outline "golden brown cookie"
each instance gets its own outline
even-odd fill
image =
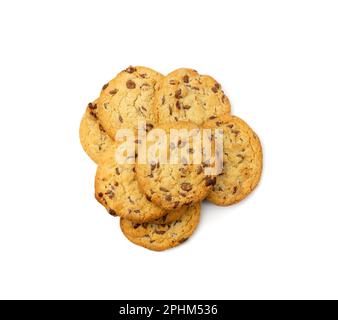
[[[188,120],[200,125],[210,118],[230,112],[230,102],[223,92],[219,83],[211,77],[206,75],[201,75],[195,70],[185,68],[181,68],[170,73],[161,80],[160,84],[160,88],[155,97],[155,104],[157,107],[159,122],[172,122]]]
[[[168,211],[167,212],[164,216],[163,216],[155,220],[149,221],[149,223],[156,224],[168,224],[179,219],[186,211],[186,207],[182,207],[174,210]]]
[[[238,202],[247,196],[256,186],[259,182],[262,170],[262,148],[258,137],[248,125],[244,121],[237,117],[228,115],[224,115],[208,121],[204,124],[204,128],[223,129],[224,136],[223,145],[224,165],[223,172],[216,179],[216,183],[206,199],[218,205],[227,206]]]
[[[137,129],[139,119],[145,121],[149,129],[153,127],[156,123],[156,112],[154,104],[154,96],[159,87],[159,83],[163,76],[159,73],[149,68],[139,66],[135,67],[130,66],[125,70],[121,72],[112,80],[103,86],[101,94],[98,103],[98,116],[103,127],[113,139],[118,129],[126,128],[129,129]]]
[[[198,225],[200,217],[200,203],[197,203],[192,206],[184,208],[185,213],[177,220],[168,224],[158,224],[146,223],[140,224],[129,221],[125,219],[121,219],[120,222],[121,229],[125,236],[133,243],[151,250],[160,251],[177,246],[187,240],[192,234]]]
[[[99,163],[101,158],[106,152],[112,148],[113,143],[111,138],[107,134],[104,129],[99,122],[97,116],[97,99],[93,103],[89,103],[86,109],[86,111],[82,118],[79,131],[80,141],[82,146],[84,150],[87,154],[95,163]]]
[[[95,198],[107,209],[110,214],[120,216],[129,220],[141,223],[145,221],[149,221],[157,219],[166,214],[166,211],[154,204],[150,200],[140,189],[136,177],[135,164],[131,164],[127,163],[119,164],[115,157],[115,152],[111,152],[105,156],[99,165],[96,173],[95,182]]]
[[[148,153],[154,146],[159,145],[159,141],[149,139],[149,136],[161,128],[167,137],[167,143],[165,149],[168,162],[163,164],[159,159],[156,163],[153,160],[148,158],[146,163],[137,162],[136,167],[137,177],[140,187],[150,200],[159,206],[167,210],[173,210],[182,206],[198,202],[205,198],[217,178],[206,175],[202,162],[194,164],[193,162],[194,151],[192,141],[200,132],[200,128],[196,124],[186,121],[173,123],[163,124],[149,132],[146,147]],[[177,140],[177,143],[172,143],[170,135],[171,130],[180,130],[181,128],[192,134],[186,138],[182,137]],[[178,156],[178,163],[171,163],[169,159],[176,152],[186,154],[181,157]]]

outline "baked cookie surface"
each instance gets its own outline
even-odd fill
[[[160,88],[156,94],[155,99],[155,103],[158,113],[157,117],[159,122],[171,122],[188,120],[200,125],[211,117],[229,113],[231,108],[229,100],[223,92],[219,83],[211,77],[206,75],[201,75],[195,70],[185,68],[181,68],[170,73],[161,80],[160,84]]]
[[[82,146],[84,150],[87,154],[95,163],[99,163],[102,157],[106,152],[112,148],[113,143],[111,138],[107,134],[102,126],[99,122],[97,116],[97,99],[93,102],[88,104],[85,113],[82,118],[80,125],[79,131],[80,141]]]
[[[115,160],[115,150],[105,155],[97,169],[95,180],[95,197],[108,211],[111,215],[123,217],[136,222],[141,222],[155,220],[166,214],[166,211],[151,202],[140,190],[136,177],[135,164],[126,163],[120,164]]]
[[[223,129],[224,134],[223,147],[223,172],[216,177],[216,182],[212,190],[208,195],[207,199],[215,204],[226,206],[236,203],[243,199],[252,192],[259,182],[262,170],[263,157],[262,154],[262,149],[259,138],[254,132],[244,121],[237,117],[229,115],[224,115],[208,121],[204,124],[204,128]]]
[[[133,129],[137,129],[138,120],[142,120],[146,122],[148,128],[152,128],[157,123],[155,106],[154,105],[154,96],[159,87],[159,83],[163,76],[159,73],[149,68],[139,66],[135,67],[131,66],[118,74],[115,78],[103,86],[98,103],[98,116],[102,125],[109,135],[114,139],[117,130],[122,128]]]
[[[168,211],[165,214],[165,215],[155,220],[149,221],[150,223],[155,224],[168,224],[177,220],[186,212],[186,207],[182,207],[174,210]]]
[[[201,131],[197,125],[191,122],[185,121],[181,122],[171,123],[158,125],[157,128],[148,133],[148,137],[156,130],[162,129],[167,138],[166,152],[167,158],[167,163],[161,163],[161,161],[155,162],[148,158],[146,163],[137,162],[136,167],[137,179],[142,190],[152,202],[167,210],[173,210],[183,206],[198,202],[205,198],[217,178],[206,175],[202,163],[193,163],[194,150],[191,146],[192,141]],[[176,143],[172,142],[170,134],[173,130],[180,130],[181,128],[192,134],[186,139],[183,137],[178,138]],[[159,142],[148,139],[146,146],[146,151],[148,155],[150,150]],[[174,152],[178,154],[177,163],[171,162],[170,157]],[[183,161],[184,159],[189,161]]]
[[[200,202],[192,206],[183,208],[184,214],[179,219],[168,224],[158,224],[146,223],[140,224],[129,221],[125,219],[120,219],[120,226],[123,233],[131,242],[151,250],[160,251],[177,246],[187,240],[192,234],[198,225],[200,217]]]

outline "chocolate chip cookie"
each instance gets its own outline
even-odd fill
[[[159,224],[145,223],[141,224],[129,221],[125,219],[121,219],[120,222],[121,229],[124,235],[133,243],[151,250],[160,251],[177,246],[187,240],[192,234],[198,225],[200,217],[200,204],[197,203],[192,206],[184,208],[184,213],[179,219],[168,224]]]
[[[154,103],[154,96],[159,87],[159,83],[163,76],[159,73],[149,68],[139,66],[135,68],[131,66],[118,74],[115,78],[103,86],[98,103],[98,116],[103,127],[114,140],[117,130],[123,128],[136,129],[138,124],[138,120],[142,120],[146,122],[148,129],[152,128],[156,123],[156,113]]]
[[[138,161],[136,165],[137,179],[142,190],[152,202],[167,210],[173,210],[185,205],[189,205],[200,201],[205,198],[215,182],[217,178],[206,175],[203,162],[197,163],[194,159],[195,151],[193,141],[201,132],[200,128],[194,123],[187,121],[159,125],[148,134],[148,139],[145,147],[148,157],[145,163]],[[160,158],[154,160],[149,158],[150,151],[156,147],[160,147],[164,150],[165,162]],[[149,138],[158,131],[162,129],[167,141],[165,147],[161,139],[153,140]],[[173,140],[173,133],[182,128],[187,135],[177,136],[175,143]],[[176,153],[178,161],[174,162],[171,157]]]
[[[79,131],[80,139],[81,144],[84,150],[87,154],[95,163],[99,163],[101,158],[106,152],[112,148],[112,141],[105,131],[101,124],[99,123],[97,115],[97,99],[93,102],[88,104],[86,111],[82,118]]]
[[[140,223],[157,219],[168,213],[150,201],[150,198],[141,192],[136,177],[135,164],[127,163],[119,164],[115,157],[115,151],[106,154],[104,158],[100,163],[97,170],[95,180],[95,197],[108,211],[111,215],[123,217],[129,220]],[[115,147],[117,148],[117,143]]]
[[[206,75],[201,75],[196,71],[191,69],[181,68],[170,73],[161,80],[159,91],[155,94],[155,104],[157,107],[159,122],[172,122],[188,120],[200,125],[210,118],[230,112],[231,109],[229,100],[223,92],[219,83],[211,77]]]
[[[260,179],[262,168],[262,149],[259,138],[253,131],[244,121],[237,117],[228,115],[224,115],[208,121],[204,125],[205,128],[213,128],[223,129],[224,135],[223,145],[224,163],[223,171],[216,179],[216,183],[206,199],[218,205],[227,206],[238,202],[247,196],[257,185]]]

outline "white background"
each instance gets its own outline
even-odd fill
[[[1,189],[0,212],[0,298],[101,298],[105,299],[166,298],[274,299],[279,298],[338,298],[338,220],[337,191],[338,39],[338,6],[336,1],[134,1],[2,1],[0,5],[0,52],[1,154],[0,179]],[[233,113],[247,121],[260,136],[264,149],[264,171],[260,186],[245,202],[226,208],[204,203],[200,226],[194,236],[185,244],[177,248],[160,253],[149,251],[128,242],[119,230],[118,219],[113,219],[94,199],[93,180],[96,167],[82,150],[78,137],[79,123],[87,103],[97,97],[103,84],[130,64],[148,66],[164,73],[180,67],[193,67],[203,74],[210,74],[222,84],[233,105]]]

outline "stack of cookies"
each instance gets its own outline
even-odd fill
[[[130,66],[104,85],[98,99],[88,104],[80,126],[80,140],[84,150],[98,166],[95,179],[95,197],[107,210],[111,215],[120,217],[120,227],[126,238],[136,244],[152,250],[164,250],[181,244],[190,237],[198,225],[201,207],[200,202],[205,199],[217,205],[226,206],[236,203],[245,198],[258,184],[262,169],[262,148],[258,137],[248,125],[238,117],[231,115],[231,106],[219,83],[210,76],[201,75],[195,70],[183,68],[174,71],[165,76],[149,68]],[[210,157],[203,157],[201,162],[190,161],[198,151],[192,142],[207,128],[211,133],[218,129],[223,133],[220,150],[213,148]],[[137,161],[140,156],[140,144],[147,155],[153,146],[161,145],[168,156],[186,150],[186,157],[182,157],[178,162]],[[186,130],[192,133],[186,140],[180,139],[163,145],[161,141],[154,139],[144,141],[139,132],[140,123],[144,125],[145,137],[154,136],[161,130],[170,142],[172,130]],[[118,161],[116,155],[122,144],[120,134],[126,130],[134,134],[131,161]],[[221,153],[221,170],[215,173],[206,169],[211,166],[211,159],[216,159],[215,155]],[[206,138],[211,142],[216,139],[213,133]]]

